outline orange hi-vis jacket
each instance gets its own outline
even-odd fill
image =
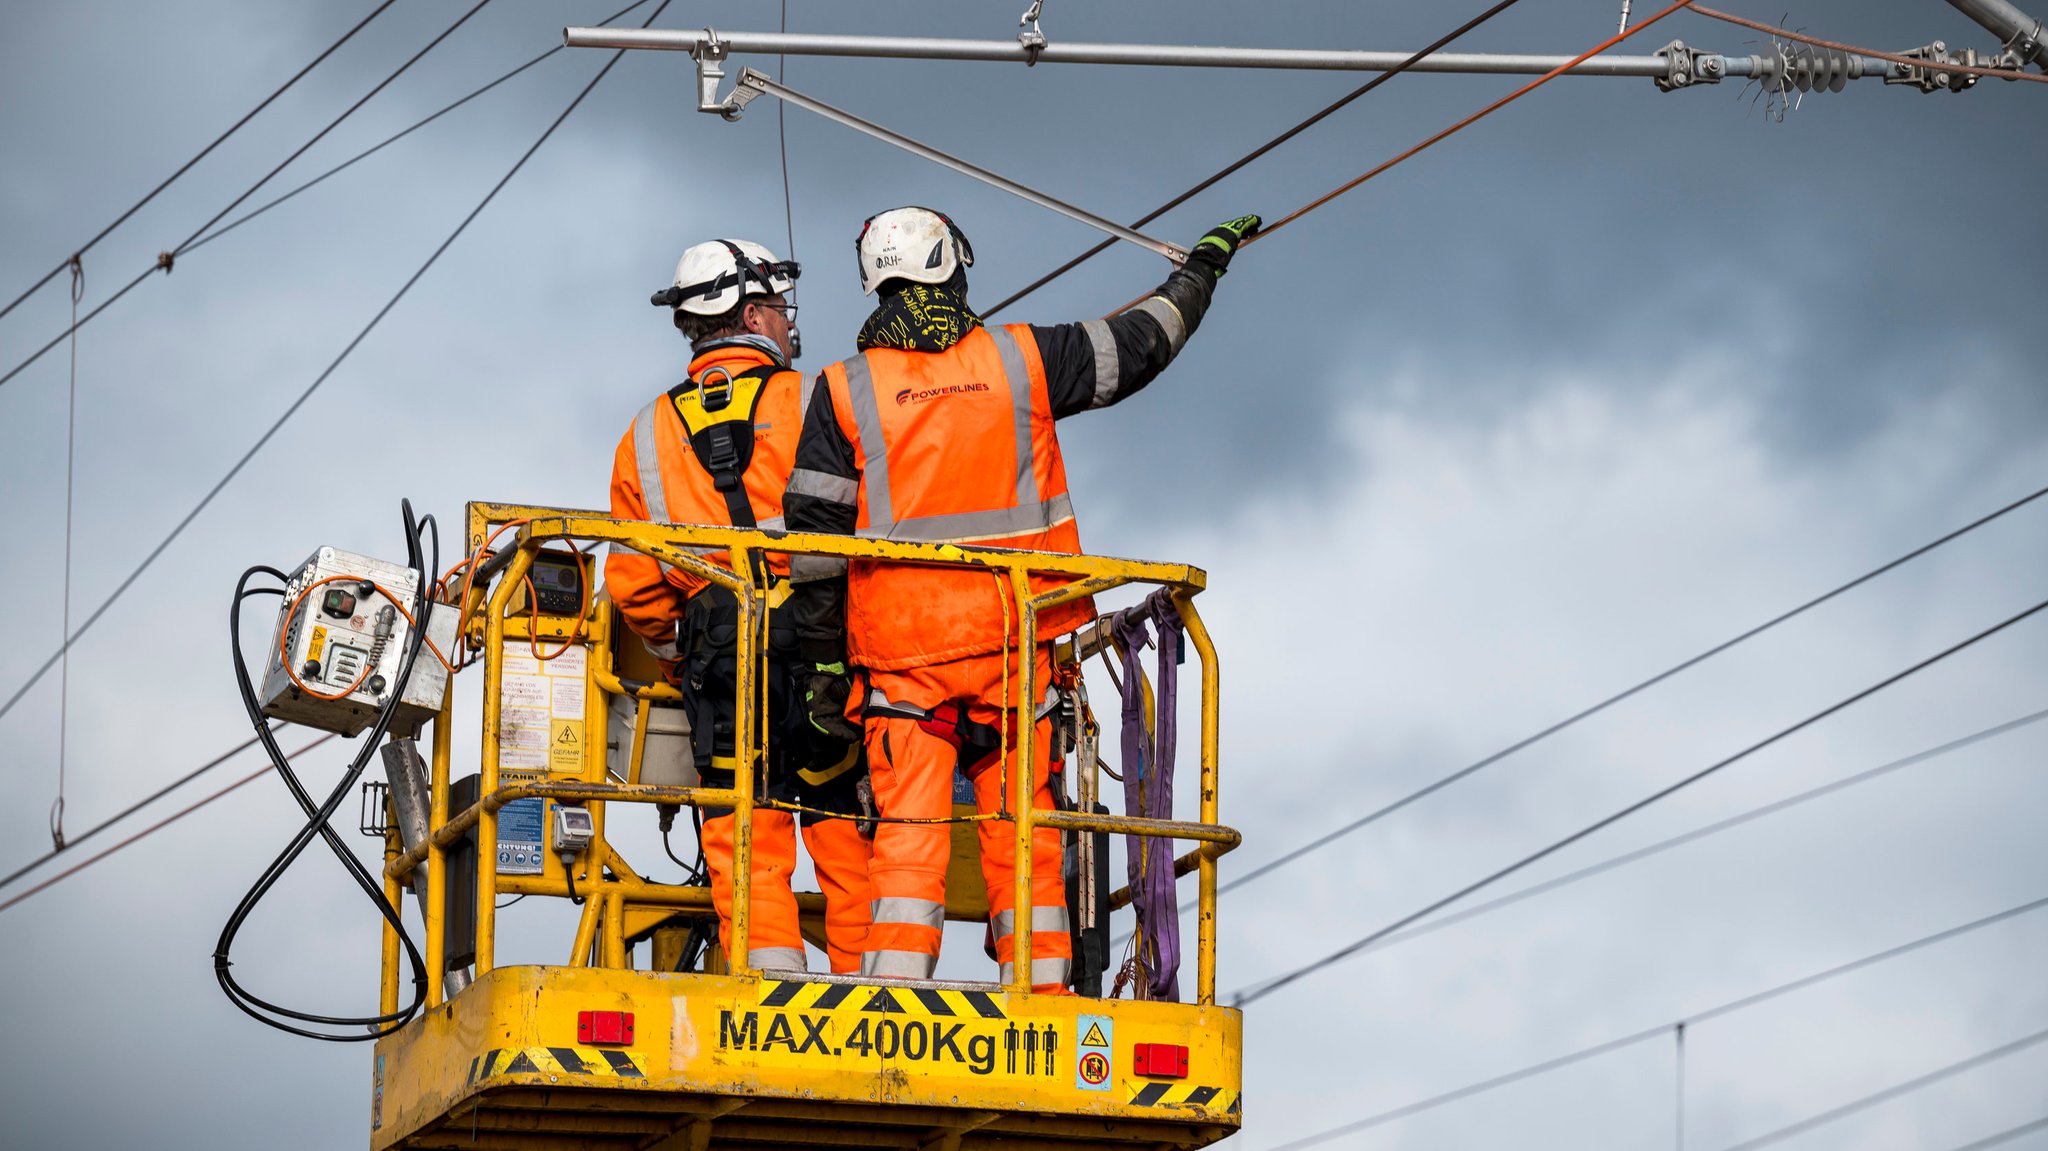
[[[991,329],[982,326],[942,353],[874,348],[827,367],[822,376],[840,432],[860,456],[856,534],[864,538],[996,546],[1074,554],[1081,551],[1040,350],[1028,327],[1020,324]],[[987,572],[856,559],[847,568],[846,642],[850,660],[878,671],[917,667],[1000,650],[1018,611],[998,577]],[[1044,642],[1073,631],[1094,617],[1093,601],[1085,598],[1056,607],[1039,618],[1037,640]],[[791,493],[802,492],[807,472],[791,479]],[[1062,581],[1034,576],[1035,591]]]
[[[686,428],[672,398],[664,393],[641,410],[618,446],[611,485],[611,509],[613,518],[730,527],[733,518],[724,493],[718,490],[709,471],[694,458]],[[688,599],[706,586],[704,580],[639,553],[614,547],[605,562],[605,581],[627,622],[671,673],[678,658],[677,627]],[[754,448],[742,481],[758,527],[775,531],[783,527],[783,494],[792,466],[809,386],[802,374],[786,369],[766,380],[754,416]],[[716,367],[734,375],[775,363],[764,351],[740,342],[711,347],[689,364],[690,379],[699,380]],[[787,577],[788,557],[771,554],[766,561],[773,572]],[[703,548],[696,552],[721,565],[728,560],[724,549]]]

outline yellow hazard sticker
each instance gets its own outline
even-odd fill
[[[322,654],[327,637],[327,628],[323,626],[314,626],[307,650],[307,659],[316,661],[320,659]]]
[[[636,1052],[606,1048],[533,1046],[521,1048],[491,1049],[472,1060],[468,1072],[468,1083],[499,1076],[527,1074],[544,1075],[554,1078],[573,1076],[597,1078],[646,1079],[645,1057]]]
[[[550,740],[548,752],[548,772],[560,774],[580,774],[583,768],[584,739],[583,734],[583,720],[577,719],[551,718],[550,723]]]
[[[861,986],[850,984],[763,980],[757,999],[719,1007],[713,1058],[750,1066],[826,1071],[894,1067],[923,1076],[1060,1082],[1074,1075],[1075,1025],[1070,1019],[1013,1017],[1003,993],[972,990]]]

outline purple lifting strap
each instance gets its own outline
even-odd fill
[[[1177,734],[1177,674],[1183,625],[1169,594],[1162,589],[1115,618],[1114,635],[1122,650],[1123,682],[1121,749],[1126,814],[1166,819],[1173,818],[1173,782]],[[1139,953],[1147,976],[1144,998],[1178,1002],[1179,924],[1174,867],[1175,843],[1169,838],[1126,837],[1128,872],[1138,924]],[[1154,732],[1146,732],[1141,650],[1148,645],[1158,648]],[[1147,622],[1157,625],[1158,643],[1154,642]]]

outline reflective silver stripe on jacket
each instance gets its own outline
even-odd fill
[[[939,930],[943,929],[945,908],[942,903],[911,897],[880,897],[871,901],[871,922],[877,924],[917,925]]]
[[[1026,361],[1014,335],[1006,327],[986,328],[996,345],[1011,395],[1016,459],[1015,499],[1019,506],[1028,506],[1040,502],[1033,463],[1032,409],[1033,391]]]
[[[1056,984],[1063,985],[1068,982],[1070,970],[1070,960],[1063,958],[1035,958],[1031,966],[1031,983],[1034,987]],[[999,980],[1007,986],[1014,980],[1015,968],[1014,963],[1002,963],[999,969]]]
[[[870,531],[879,530],[885,535],[893,516],[886,443],[866,353],[862,353],[843,362],[863,459],[863,477],[866,487]]]
[[[872,528],[857,533],[864,538],[886,538],[908,542],[941,542],[964,543],[1000,539],[1049,529],[1074,518],[1070,496],[1063,494],[1048,501],[988,511],[952,513],[899,520],[885,533],[875,533]]]
[[[1113,334],[1105,320],[1083,321],[1082,328],[1088,337],[1094,353],[1095,384],[1093,392],[1092,408],[1101,408],[1111,403],[1115,398],[1120,379],[1120,362]]]
[[[651,523],[671,523],[671,515],[660,470],[655,428],[659,400],[649,403],[635,418],[633,426],[635,451],[641,490]]]
[[[927,542],[973,543],[1048,530],[1073,518],[1072,502],[1065,494],[1041,502],[1033,462],[1033,387],[1024,353],[1015,335],[1004,328],[985,328],[996,345],[1010,391],[1016,462],[1014,508],[895,519],[886,441],[866,352],[843,362],[862,457],[868,524],[855,533],[861,538]]]
[[[1161,296],[1151,296],[1131,310],[1150,315],[1160,324],[1168,339],[1170,351],[1176,354],[1181,350],[1187,336],[1186,325],[1178,309],[1172,302]]]
[[[803,971],[807,969],[807,956],[802,948],[762,947],[749,947],[748,963],[757,968]]]
[[[792,471],[786,490],[787,495],[801,495],[849,506],[856,504],[858,488],[858,480],[811,469],[797,468]]]
[[[1032,911],[1032,929],[1034,934],[1043,933],[1069,934],[1070,930],[1067,908],[1061,906],[1033,906]],[[994,914],[991,921],[994,937],[999,940],[1014,934],[1015,914],[1014,909],[1008,909]]]
[[[867,976],[926,979],[932,977],[938,956],[919,952],[892,950],[871,950],[863,954],[860,974]]]
[[[796,555],[791,557],[791,583],[801,583],[834,578],[845,575],[847,568],[846,557],[830,556]]]

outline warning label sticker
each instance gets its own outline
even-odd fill
[[[1106,1016],[1084,1014],[1077,1017],[1076,1027],[1079,1034],[1076,1065],[1076,1088],[1084,1090],[1109,1091],[1113,1070],[1113,1020]]]
[[[542,875],[545,868],[545,833],[548,801],[540,797],[529,797],[508,803],[500,810],[498,822],[498,870],[502,875]],[[541,777],[543,772],[514,769],[501,771],[501,784],[530,782]]]
[[[1071,1065],[1076,1045],[1072,1026],[1063,1021],[1014,1019],[1005,1010],[1003,995],[975,990],[887,988],[791,981],[763,981],[759,1003],[740,1003],[718,1010],[715,1052],[746,1052],[748,1063],[793,1067],[847,1070],[850,1064],[878,1061],[914,1064],[919,1074],[1014,1079],[1059,1078]]]
[[[498,733],[501,769],[523,769],[561,774],[578,774],[583,770],[584,734],[583,730],[587,658],[586,650],[576,645],[547,662],[534,658],[526,640],[506,640],[500,655],[502,703]]]

